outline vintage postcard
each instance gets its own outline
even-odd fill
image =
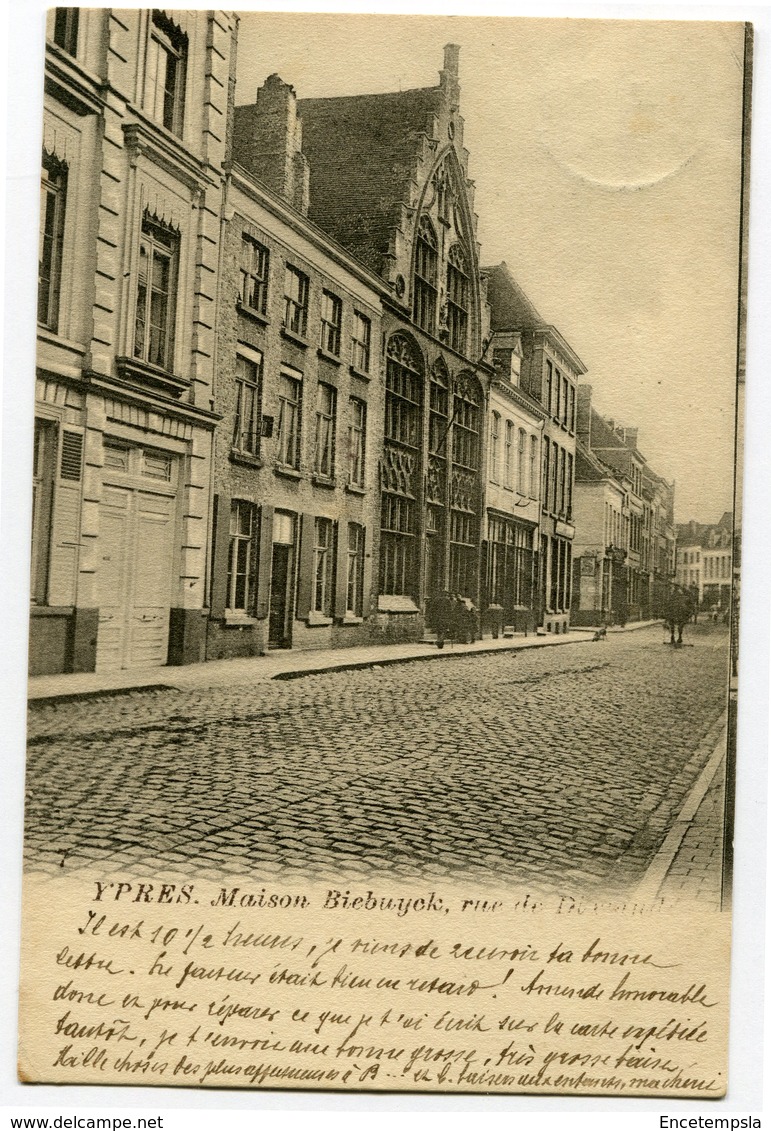
[[[752,29],[744,23],[374,16],[57,7],[47,14],[41,158],[19,1078],[34,1083],[719,1099],[730,1086],[728,1028],[741,518],[741,482]]]

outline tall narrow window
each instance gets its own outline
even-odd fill
[[[469,283],[466,257],[460,245],[456,244],[450,248],[448,257],[447,278],[447,319],[450,347],[461,353],[466,353],[469,312]]]
[[[418,326],[431,333],[436,332],[438,246],[436,234],[429,219],[425,215],[420,218],[416,242],[415,269],[413,288],[413,317]]]
[[[292,265],[287,264],[285,272],[284,328],[301,337],[306,337],[309,294],[309,278]]]
[[[530,440],[530,461],[529,484],[529,496],[532,498],[537,498],[537,477],[538,441],[536,436],[531,433]]]
[[[333,605],[334,547],[334,528],[332,520],[316,517],[314,525],[314,576],[313,611],[331,618]]]
[[[152,13],[147,51],[144,108],[154,120],[181,137],[183,126],[186,61],[187,55],[187,36],[162,12],[155,9]]]
[[[394,335],[388,342],[386,366],[385,421],[385,441],[382,468],[380,572],[380,593],[386,595],[413,595],[417,585],[416,511],[419,476],[419,447],[421,432],[422,383],[420,357],[409,341],[401,335]]]
[[[353,523],[348,523],[347,573],[346,614],[361,618],[363,610],[364,553],[365,539],[365,530],[363,526]]]
[[[491,415],[490,434],[489,461],[489,473],[491,481],[497,483],[499,479],[500,447],[500,428],[501,418],[499,413],[493,411]]]
[[[55,8],[53,42],[75,58],[77,53],[79,14],[79,8]]]
[[[570,521],[572,514],[573,491],[574,473],[574,455],[568,451],[567,456],[566,485],[566,506],[567,516]]]
[[[368,373],[370,365],[371,331],[371,323],[370,319],[358,311],[353,312],[353,327],[351,347],[351,363],[354,369],[361,373]]]
[[[525,430],[520,428],[518,434],[517,465],[517,490],[520,495],[524,496],[526,493],[526,478],[525,474],[526,452],[526,442],[527,438]]]
[[[562,424],[566,426],[568,425],[569,392],[569,385],[566,377],[563,373],[562,378],[562,397],[560,417]]]
[[[452,456],[454,464],[474,471],[478,468],[479,434],[479,404],[470,382],[459,379],[455,382]]]
[[[553,441],[552,446],[551,490],[550,509],[552,513],[556,513],[558,509],[559,471],[559,447],[557,443]]]
[[[551,362],[547,360],[546,365],[546,385],[544,403],[545,407],[550,414],[551,412],[553,385],[554,378],[553,373],[553,366]]]
[[[556,510],[561,514],[565,512],[566,496],[566,485],[565,481],[566,475],[566,451],[561,446],[558,450],[558,494]]]
[[[41,202],[39,244],[38,303],[38,321],[54,331],[58,328],[59,301],[61,279],[67,180],[67,168],[65,164],[44,153],[41,184]]]
[[[543,437],[542,478],[542,492],[541,497],[542,501],[542,505],[545,510],[549,510],[549,495],[550,485],[549,481],[550,461],[550,443],[548,437]]]
[[[264,316],[267,310],[267,302],[269,267],[269,252],[267,248],[249,236],[244,234],[242,241],[240,271],[241,279],[239,298],[242,306],[251,311]]]
[[[253,602],[252,582],[253,564],[254,516],[255,508],[253,504],[243,501],[233,501],[231,505],[227,590],[227,609],[248,614],[251,610]]]
[[[301,413],[302,381],[298,378],[282,371],[279,382],[278,459],[279,463],[291,468],[300,469]]]
[[[514,485],[513,476],[514,444],[514,423],[507,419],[505,427],[504,469],[504,483],[507,488],[513,489]]]
[[[336,403],[337,395],[336,390],[333,386],[320,382],[318,389],[318,397],[316,415],[314,470],[315,474],[330,480],[334,474],[336,418]]]
[[[341,341],[342,311],[342,301],[330,291],[324,290],[322,294],[321,313],[321,339],[320,343],[322,350],[336,357],[340,355]]]
[[[366,403],[357,398],[351,397],[349,401],[349,424],[348,435],[349,439],[348,452],[349,456],[348,469],[349,484],[361,488],[365,487],[366,426]]]
[[[552,415],[559,420],[561,414],[563,379],[559,370],[555,370],[554,379],[554,404],[552,408]]]
[[[174,333],[178,252],[179,241],[176,233],[146,216],[142,224],[135,324],[134,357],[166,370],[173,369]]]
[[[575,387],[571,384],[569,387],[568,429],[574,432],[576,427],[575,412]]]
[[[254,456],[259,456],[260,441],[261,363],[238,355],[236,362],[236,406],[232,445],[235,450]]]

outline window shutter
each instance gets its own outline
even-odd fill
[[[75,605],[79,548],[84,432],[64,427],[60,434],[57,474],[52,512],[48,604],[52,606],[66,606]]]
[[[258,564],[255,615],[258,619],[265,619],[269,615],[273,536],[273,523],[274,507],[267,505],[262,505],[260,516],[259,541],[257,554]]]
[[[302,517],[302,527],[300,545],[298,580],[297,613],[298,619],[308,619],[312,605],[314,553],[314,545],[315,523],[314,516],[306,513]]]
[[[210,611],[213,618],[223,618],[226,606],[227,596],[228,558],[230,539],[230,519],[231,499],[222,493],[214,496],[214,531]]]
[[[368,540],[369,530],[365,528],[365,538],[364,547],[365,553],[363,569],[362,608],[362,617],[366,619],[370,616],[372,588],[374,583],[374,576],[375,568],[372,563],[373,559],[368,556]]]
[[[345,617],[347,602],[347,573],[348,551],[348,525],[343,522],[335,524],[335,537],[334,541],[336,554],[335,575],[334,616],[341,620]]]

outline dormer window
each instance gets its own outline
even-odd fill
[[[467,347],[469,298],[469,281],[466,255],[458,243],[451,247],[448,258],[447,277],[447,318],[450,347],[460,353],[465,353]]]
[[[413,317],[416,324],[422,329],[432,333],[436,331],[438,244],[436,233],[428,217],[422,216],[419,223],[416,243],[415,268],[413,287]]]

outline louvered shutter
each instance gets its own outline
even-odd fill
[[[335,549],[336,555],[335,576],[334,616],[342,620],[345,616],[347,609],[347,595],[348,537],[348,524],[343,522],[335,524]]]
[[[315,522],[313,514],[303,514],[300,545],[297,608],[297,619],[308,619],[312,605],[312,594],[313,590]]]
[[[48,596],[48,604],[52,606],[68,606],[75,605],[79,551],[84,442],[84,431],[64,426],[60,432],[51,528],[51,541]]]

